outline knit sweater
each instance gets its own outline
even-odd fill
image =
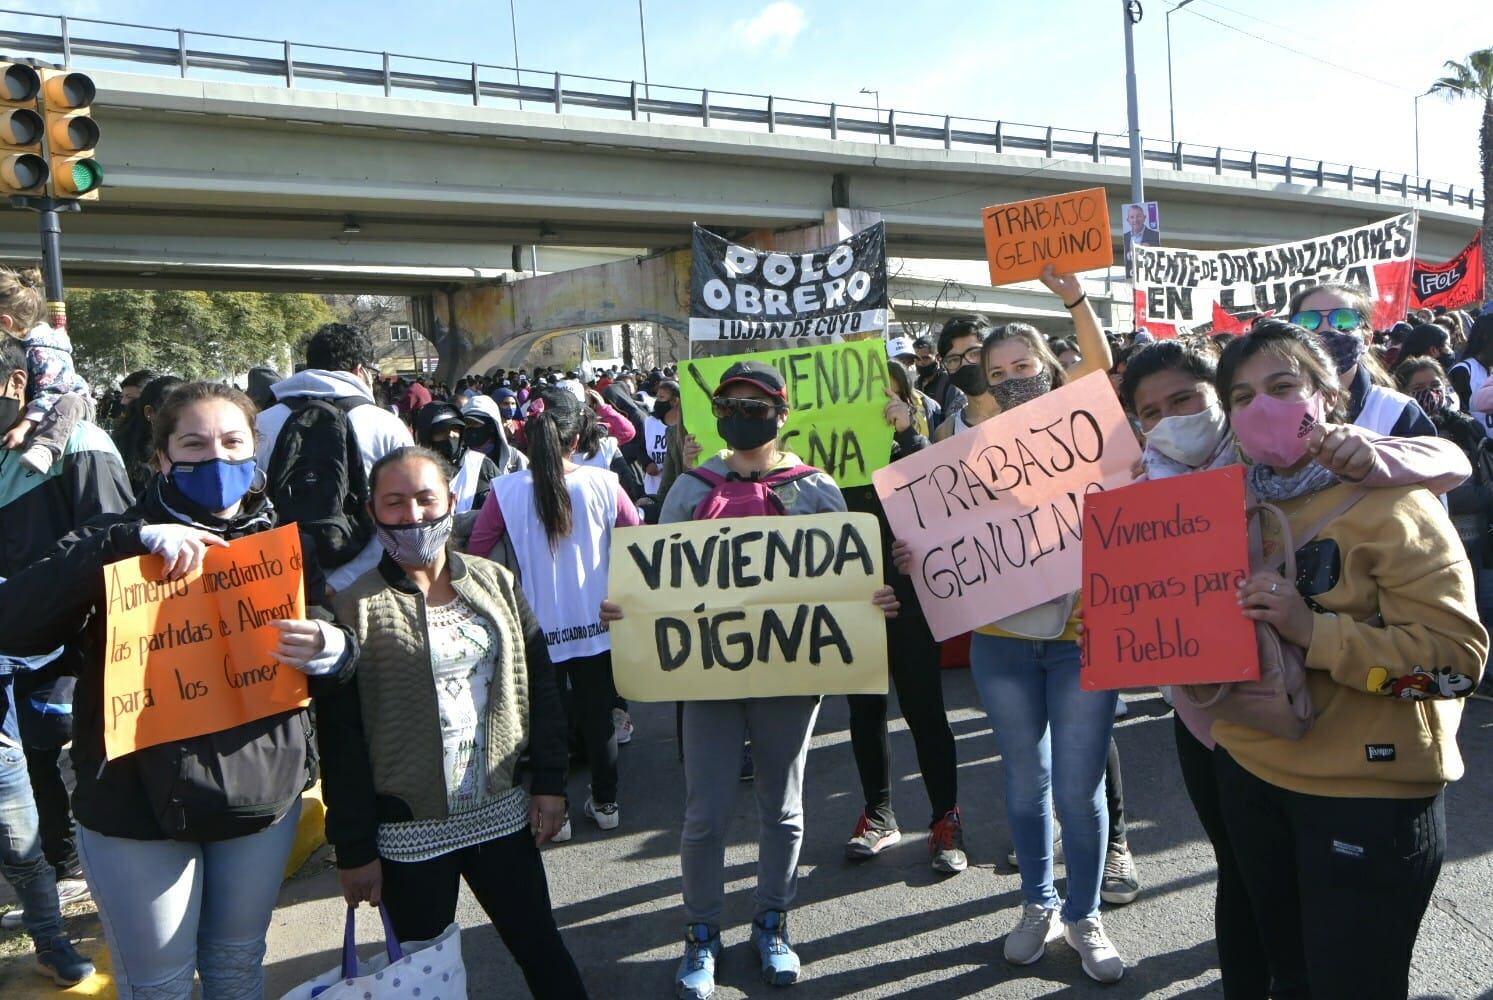
[[[329,840],[337,847],[339,867],[356,867],[375,858],[377,824],[448,818],[449,813],[438,705],[430,661],[425,599],[394,561],[386,556],[378,567],[335,596],[332,609],[361,641],[355,678],[337,696],[318,700]],[[511,574],[497,563],[448,551],[452,589],[495,628],[497,648],[485,719],[488,793],[495,797],[515,788],[519,756],[529,747],[535,794],[563,794],[566,761],[565,722],[543,636]]]
[[[1297,588],[1315,613],[1312,639],[1306,653],[1307,678],[1315,717],[1313,728],[1299,741],[1284,740],[1238,724],[1216,721],[1211,734],[1241,766],[1266,782],[1295,792],[1328,797],[1411,798],[1434,796],[1464,772],[1455,738],[1465,697],[1477,684],[1488,649],[1488,636],[1478,619],[1469,564],[1451,524],[1433,494],[1421,488],[1374,489],[1297,551]],[[1339,485],[1317,494],[1280,503],[1295,532],[1305,531],[1355,487]]]

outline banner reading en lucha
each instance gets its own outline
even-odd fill
[[[1228,314],[1249,313],[1284,315],[1292,296],[1300,289],[1323,281],[1340,281],[1364,286],[1376,303],[1371,326],[1383,331],[1404,317],[1409,306],[1411,273],[1415,239],[1415,215],[1408,213],[1376,223],[1315,238],[1270,246],[1218,251],[1203,251],[1138,245],[1134,247],[1136,324],[1159,336],[1173,336],[1212,321],[1216,305]]]
[[[1475,234],[1469,244],[1453,259],[1441,264],[1426,263],[1418,259],[1414,261],[1411,284],[1411,308],[1435,308],[1458,309],[1481,304],[1484,300],[1484,257],[1480,234]]]
[[[834,245],[807,251],[760,251],[738,245],[697,225],[693,227],[689,337],[692,342],[743,342],[840,337],[886,329],[888,302],[884,223],[877,223]]]

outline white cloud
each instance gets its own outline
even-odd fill
[[[737,20],[732,27],[733,34],[739,42],[749,49],[756,51],[772,45],[779,52],[785,51],[806,26],[807,18],[802,8],[785,0],[778,0],[767,6],[753,18]]]

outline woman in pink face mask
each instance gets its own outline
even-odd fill
[[[1475,688],[1488,648],[1488,636],[1478,621],[1470,568],[1456,533],[1432,492],[1419,486],[1369,489],[1349,507],[1343,504],[1356,488],[1315,462],[1308,446],[1316,424],[1339,420],[1345,392],[1318,338],[1295,324],[1265,320],[1230,345],[1219,362],[1216,386],[1241,451],[1252,463],[1247,474],[1251,492],[1283,510],[1297,538],[1326,517],[1329,523],[1297,548],[1294,581],[1272,572],[1255,572],[1239,587],[1239,604],[1247,618],[1272,624],[1283,639],[1303,649],[1314,721],[1305,737],[1292,741],[1220,719],[1212,725],[1219,808],[1254,914],[1276,996],[1405,996],[1416,937],[1445,855],[1444,787],[1464,773],[1455,738],[1465,696]]]

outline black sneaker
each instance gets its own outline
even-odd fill
[[[1132,856],[1128,847],[1111,847],[1107,851],[1101,886],[1101,900],[1112,905],[1126,905],[1134,901],[1138,896],[1140,888]]]
[[[95,968],[91,962],[79,954],[66,936],[60,936],[44,945],[38,944],[36,950],[37,970],[44,975],[50,976],[57,985],[71,988],[95,974]]]

